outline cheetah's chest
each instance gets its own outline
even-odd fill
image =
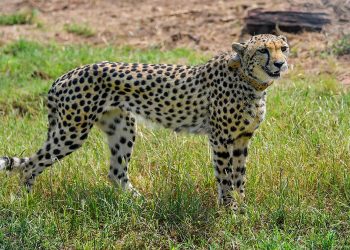
[[[237,131],[240,132],[244,132],[253,133],[259,126],[264,119],[265,117],[266,111],[265,100],[261,99],[257,99],[257,100],[246,101],[241,103],[242,109],[238,111],[238,114],[235,120],[235,124],[239,124],[237,126]],[[239,114],[241,114],[241,118]]]
[[[265,104],[265,94],[263,93],[259,94],[239,91],[239,93],[232,91],[228,97],[222,97],[213,95],[212,100],[211,98],[212,103],[210,107],[210,115],[211,133],[223,143],[227,143],[233,141],[241,135],[245,133],[253,133],[259,126],[264,119],[266,111]]]

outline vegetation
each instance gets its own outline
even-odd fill
[[[345,35],[340,39],[333,45],[333,53],[340,56],[350,54],[350,34],[346,35]]]
[[[72,24],[68,24],[64,26],[64,28],[67,32],[78,35],[84,37],[91,37],[95,35],[95,31],[94,31],[89,27],[86,25]]]
[[[140,126],[130,169],[131,179],[145,199],[133,199],[128,194],[116,192],[107,181],[109,155],[103,134],[96,128],[81,149],[46,171],[38,178],[32,194],[17,198],[18,176],[0,173],[0,249],[141,249],[145,248],[158,249],[289,249],[346,249],[350,244],[350,156],[349,152],[350,94],[344,92],[334,77],[327,75],[307,75],[301,78],[299,72],[292,72],[286,79],[275,84],[269,91],[267,117],[251,143],[248,165],[247,201],[243,212],[236,214],[218,206],[216,202],[216,186],[206,137],[202,136],[176,134],[163,129],[153,130]],[[129,48],[115,48],[67,47],[56,45],[41,45],[25,41],[20,41],[0,48],[0,155],[30,155],[40,147],[46,136],[46,94],[54,78],[79,65],[102,60],[137,62],[157,62],[198,64],[205,61],[208,57],[183,49],[161,52],[157,50],[133,50]],[[45,80],[34,72],[41,72],[52,80]]]
[[[34,20],[35,15],[35,11],[21,11],[23,12],[18,12],[8,15],[0,15],[0,25],[15,25],[32,24]]]

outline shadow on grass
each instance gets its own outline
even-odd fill
[[[89,235],[81,235],[81,228],[89,228],[90,231],[94,231],[107,230],[104,237],[112,239],[122,239],[126,234],[138,232],[143,240],[151,235],[157,235],[162,238],[166,238],[173,242],[179,243],[191,240],[194,244],[212,231],[217,213],[217,208],[214,200],[212,208],[207,206],[203,195],[188,187],[178,186],[169,186],[159,193],[154,193],[148,198],[136,198],[127,193],[115,189],[107,184],[92,185],[84,183],[70,183],[63,181],[61,186],[44,189],[37,187],[34,193],[15,201],[16,205],[12,204],[3,210],[2,217],[12,218],[8,223],[12,228],[12,237],[19,237],[21,243],[33,230],[37,231],[43,227],[47,230],[54,231],[53,235],[57,236],[57,242],[68,242],[70,238],[85,238],[96,237]],[[29,225],[27,221],[35,221],[36,225]],[[42,186],[49,187],[48,183]],[[136,244],[135,238],[132,245]]]

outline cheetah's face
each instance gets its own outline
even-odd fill
[[[270,82],[274,79],[279,78],[282,72],[286,71],[288,68],[287,62],[287,58],[289,51],[289,47],[287,43],[287,39],[283,36],[278,36],[267,34],[261,35],[253,36],[250,40],[245,43],[234,43],[232,46],[239,56],[244,73],[248,76],[258,81],[262,84]]]

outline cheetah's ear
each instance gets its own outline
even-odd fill
[[[285,36],[281,35],[279,35],[278,38],[279,38],[286,42],[287,44],[287,38]]]
[[[248,45],[246,45],[243,43],[233,43],[232,46],[233,51],[237,52],[237,54],[241,57],[242,57],[247,46]]]
[[[241,63],[240,57],[237,53],[236,55],[228,60],[228,66],[232,68],[236,68],[240,67]]]

